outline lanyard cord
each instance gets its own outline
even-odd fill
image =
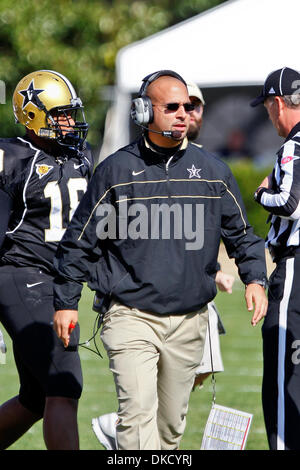
[[[96,354],[102,358],[104,358],[103,357],[100,352],[96,342],[96,336],[102,325],[104,314],[100,313],[98,313],[95,320],[93,329],[93,333],[92,337],[82,343],[80,343],[77,345],[88,350]],[[93,349],[89,347],[89,344],[92,339],[96,350],[93,350]]]

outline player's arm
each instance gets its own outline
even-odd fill
[[[53,284],[54,298],[54,306],[55,312],[53,320],[54,329],[59,337],[67,348],[72,330],[70,323],[76,325],[78,318],[78,306],[84,282],[88,281],[92,268],[91,264],[95,247],[97,241],[96,230],[89,232],[89,237],[82,235],[83,227],[88,221],[90,211],[89,204],[89,188],[88,188],[77,208],[58,246],[54,260],[54,266],[56,273]],[[93,228],[88,224],[91,231]]]
[[[8,227],[9,220],[12,207],[12,200],[10,196],[4,191],[0,188],[0,248],[2,247]]]
[[[14,204],[13,203],[18,193],[18,189],[23,177],[23,170],[28,160],[31,156],[31,153],[26,150],[24,154],[24,148],[5,142],[5,139],[0,139],[0,249],[4,241],[6,233],[8,230],[9,221]]]
[[[77,322],[77,311],[83,285],[84,282],[88,282],[92,273],[94,273],[94,267],[101,255],[98,236],[98,225],[100,218],[98,214],[97,209],[106,192],[102,185],[102,179],[96,170],[83,197],[80,202],[72,219],[58,247],[54,260],[54,266],[56,271],[56,275],[54,281],[54,308],[56,312],[54,319],[54,328],[60,338],[67,342],[68,336],[67,330],[71,320]]]
[[[88,281],[93,270],[92,265],[95,260],[94,254],[96,250],[97,241],[96,228],[89,219],[90,210],[89,203],[89,188],[88,188],[77,208],[58,246],[54,260],[54,266],[56,273],[54,280],[54,304],[55,310],[77,310],[82,291],[83,283]]]

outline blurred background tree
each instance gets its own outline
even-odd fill
[[[234,175],[240,189],[248,219],[256,234],[264,239],[269,231],[268,214],[265,209],[254,201],[254,193],[266,175],[271,173],[272,169],[272,166],[261,168],[257,166],[249,159],[245,159],[241,161],[229,162],[229,165]]]
[[[105,116],[109,104],[103,97],[101,91],[105,86],[114,85],[115,69],[115,59],[119,49],[135,41],[139,40],[224,2],[224,0],[182,0],[178,1],[168,0],[137,0],[130,2],[126,0],[47,0],[14,2],[10,0],[0,0],[0,79],[6,84],[6,104],[0,105],[1,137],[7,137],[24,134],[22,127],[15,125],[11,104],[12,93],[18,81],[26,74],[39,69],[53,69],[67,76],[74,86],[85,105],[87,119],[90,125],[90,130],[88,139],[94,148],[101,145]]]
[[[0,0],[0,86],[4,81],[6,89],[6,104],[0,104],[1,137],[20,136],[24,134],[23,127],[15,124],[11,102],[12,95],[16,85],[21,78],[34,70],[43,69],[53,69],[67,76],[74,86],[85,106],[86,116],[90,126],[88,138],[97,156],[102,142],[105,118],[110,102],[105,96],[106,87],[113,86],[115,81],[115,59],[119,50],[130,43],[140,40],[222,3],[227,0],[138,0],[131,1],[125,0],[47,0],[14,2],[10,0]],[[253,201],[253,192],[266,172],[255,168],[251,161],[244,165],[232,165],[232,169],[238,181],[245,203],[249,219],[258,235],[265,236],[267,229],[265,213]]]

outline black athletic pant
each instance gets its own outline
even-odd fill
[[[54,315],[52,277],[33,267],[17,267],[10,265],[0,266],[0,321],[6,329],[12,340],[15,360],[20,380],[19,401],[28,409],[42,416],[46,397],[53,396],[79,399],[82,389],[82,374],[80,360],[78,352],[79,332],[78,323],[72,334],[70,346],[65,349],[61,340],[57,336],[53,328],[53,313]]]
[[[268,296],[269,300],[269,305],[262,329],[263,337],[263,345],[264,367],[262,393],[264,417],[270,449],[275,450],[300,450],[300,444],[300,253],[296,253],[294,257],[284,258],[280,260],[271,276]]]

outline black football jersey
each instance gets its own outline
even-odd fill
[[[47,272],[53,273],[52,261],[58,245],[75,210],[87,187],[88,182],[93,172],[93,161],[92,154],[89,148],[84,151],[82,157],[54,157],[37,148],[25,138],[0,139],[0,188],[10,196],[12,203],[12,208],[9,220],[9,225],[1,251],[1,263],[12,264],[19,266],[36,266]]]

